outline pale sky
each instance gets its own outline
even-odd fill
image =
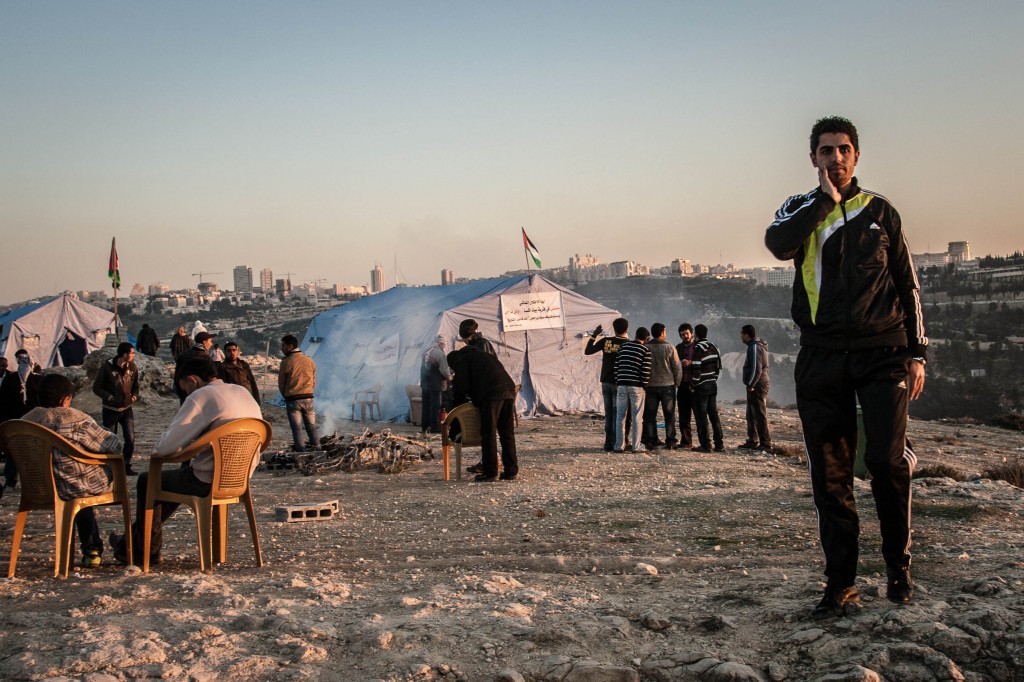
[[[292,280],[365,285],[375,261],[395,280],[395,261],[409,284],[438,284],[443,267],[462,277],[485,277],[525,266],[519,227],[537,244],[544,267],[563,265],[575,253],[662,266],[677,258],[742,266],[777,264],[763,246],[764,230],[784,198],[815,186],[806,140],[813,121],[822,115],[845,114],[860,128],[862,157],[857,173],[861,185],[886,195],[898,207],[913,252],[943,251],[948,241],[968,240],[975,255],[1008,253],[1024,247],[1016,184],[1024,154],[1024,2],[857,2],[844,5],[820,2],[174,2],[3,0],[0,4],[0,219],[3,259],[0,304],[70,290],[110,288],[106,270],[111,237],[117,237],[123,283],[196,285],[200,270],[228,289],[235,264],[293,273]]]

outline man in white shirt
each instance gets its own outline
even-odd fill
[[[241,418],[262,418],[260,407],[244,387],[222,382],[212,361],[207,358],[196,357],[186,360],[182,365],[177,385],[187,397],[170,425],[157,442],[152,458],[157,459],[175,454],[186,448],[203,434],[231,420]],[[213,464],[213,448],[208,448],[180,467],[164,468],[161,473],[161,487],[165,490],[188,495],[205,496],[209,494],[212,482]],[[148,479],[148,471],[139,475],[137,486],[136,519],[132,529],[135,554],[131,562],[141,566],[142,534]],[[155,506],[152,530],[150,563],[158,563],[162,539],[162,525],[174,512],[179,505],[163,501]],[[112,533],[109,539],[116,558],[123,563],[129,563],[123,537]],[[250,477],[259,461],[255,457],[250,470]]]

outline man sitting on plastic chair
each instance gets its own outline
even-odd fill
[[[179,387],[187,396],[167,431],[163,433],[155,446],[154,458],[172,455],[184,449],[204,433],[231,420],[241,418],[262,418],[260,407],[247,389],[238,385],[226,384],[220,380],[213,362],[206,358],[191,358],[183,364],[178,379]],[[161,471],[161,486],[163,490],[189,495],[204,496],[210,494],[213,465],[212,449],[208,449],[178,468],[167,468]],[[136,519],[132,527],[134,556],[131,563],[142,565],[143,530],[148,474],[144,472],[139,475],[137,486]],[[151,538],[150,563],[158,563],[162,539],[162,524],[177,510],[178,504],[162,501],[155,508]],[[123,537],[111,534],[110,541],[117,559],[123,563],[129,563]]]
[[[121,452],[124,443],[121,437],[99,426],[91,416],[71,406],[73,387],[69,379],[59,374],[47,374],[40,379],[38,390],[39,405],[21,418],[41,425],[90,452],[116,454]],[[83,464],[55,449],[53,455],[54,480],[60,498],[66,500],[102,494],[111,489],[111,470],[107,465]],[[83,555],[82,566],[90,569],[101,566],[103,546],[94,507],[87,507],[80,510],[75,518],[75,525]]]

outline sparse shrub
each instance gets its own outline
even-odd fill
[[[1024,431],[1024,414],[1016,413],[1005,413],[995,417],[989,421],[989,425],[1016,431]]]
[[[917,469],[913,472],[913,478],[950,478],[957,481],[965,481],[967,478],[966,474],[947,464],[943,463],[925,464]]]
[[[1024,455],[1017,455],[1012,459],[1007,459],[1001,464],[991,468],[983,472],[983,477],[993,480],[1003,480],[1018,488],[1024,488]]]

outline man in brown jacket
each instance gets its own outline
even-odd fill
[[[293,451],[301,452],[318,447],[319,441],[316,432],[316,424],[314,406],[315,376],[316,372],[315,364],[312,359],[304,355],[298,347],[296,336],[288,334],[281,338],[281,349],[285,356],[280,365],[278,381],[279,390],[286,403],[286,409],[293,438]],[[309,441],[304,445],[302,441],[303,425]]]

